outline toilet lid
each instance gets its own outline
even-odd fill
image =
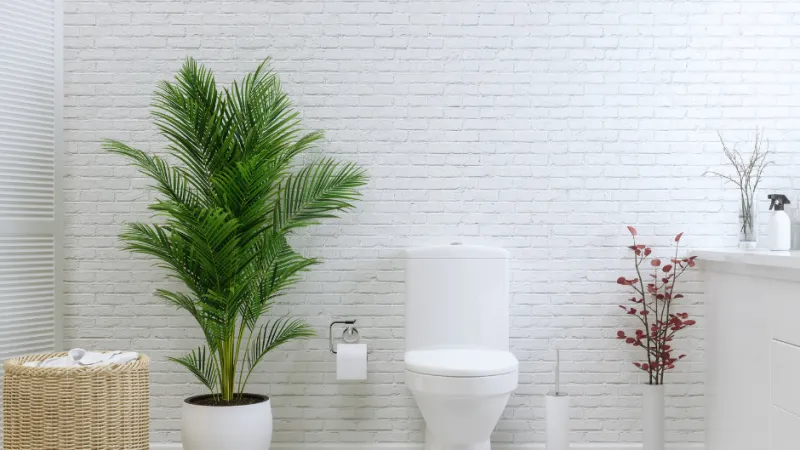
[[[453,377],[477,377],[499,375],[510,373],[518,370],[518,361],[514,355],[507,351],[479,349],[438,349],[434,350],[420,350],[405,352],[405,364],[408,371],[422,374]]]

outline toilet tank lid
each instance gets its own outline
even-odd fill
[[[506,351],[483,349],[437,349],[409,351],[405,353],[405,363],[406,369],[412,372],[423,374],[450,377],[480,377],[501,375],[517,371],[519,364],[517,358],[511,353]]]
[[[411,248],[406,249],[406,259],[507,259],[508,253],[505,249],[494,247],[475,245],[463,245],[455,243],[448,245],[441,245]]]

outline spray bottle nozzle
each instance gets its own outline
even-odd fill
[[[770,210],[780,211],[784,211],[784,204],[790,204],[789,199],[785,195],[781,194],[771,194],[767,196],[771,201]]]

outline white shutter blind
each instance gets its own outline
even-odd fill
[[[62,231],[59,185],[58,151],[61,143],[62,50],[61,25],[62,8],[59,0],[0,0],[0,360],[28,353],[52,351],[60,346],[60,312],[57,307],[57,296],[60,292],[60,243]]]

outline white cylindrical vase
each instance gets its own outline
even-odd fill
[[[546,394],[546,450],[568,450],[569,446],[569,411],[570,397],[563,393],[551,393]]]
[[[269,450],[272,436],[272,420],[271,405],[268,397],[254,394],[243,394],[255,403],[232,406],[217,406],[200,404],[196,402],[211,396],[205,395],[192,397],[185,400],[183,405],[181,431],[183,450],[219,450],[223,449],[250,450]]]
[[[643,434],[643,450],[664,450],[664,385],[649,385],[643,385],[643,414],[642,418]]]

